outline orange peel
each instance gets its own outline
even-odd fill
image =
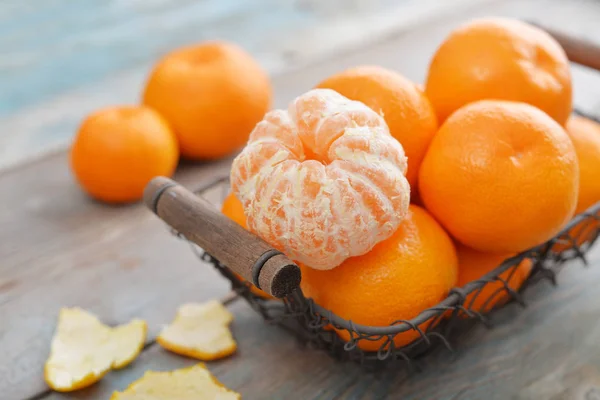
[[[231,173],[232,190],[244,205],[249,229],[291,258],[317,269],[333,269],[349,257],[365,254],[381,241],[391,237],[407,213],[410,195],[410,187],[406,178],[407,160],[402,145],[391,135],[383,117],[361,102],[353,101],[330,89],[313,89],[293,100],[286,110],[271,110],[255,127],[246,146],[233,162]]]
[[[108,372],[112,369],[119,369],[128,365],[138,356],[142,349],[145,341],[147,330],[147,325],[145,321],[135,319],[127,324],[115,327],[110,327],[104,324],[95,316],[80,308],[63,308],[60,312],[56,331],[52,341],[50,353],[44,368],[44,378],[49,387],[56,391],[63,392],[70,392],[90,386],[100,380]]]
[[[234,353],[237,349],[237,344],[234,340],[228,325],[233,321],[233,315],[219,301],[213,300],[205,303],[190,303],[182,305],[178,310],[174,320],[162,330],[156,340],[163,348],[178,354],[205,361],[210,361],[226,357]]]
[[[114,392],[109,400],[195,400],[199,399],[210,400],[241,400],[241,395],[227,388],[218,381],[202,363],[194,366],[171,371],[158,372],[156,371],[148,371],[140,378],[132,383],[122,392]]]

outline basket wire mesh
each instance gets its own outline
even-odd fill
[[[579,259],[587,266],[586,254],[598,239],[600,232],[600,201],[586,211],[574,217],[562,231],[549,241],[507,259],[503,263],[480,279],[472,281],[461,287],[454,287],[445,299],[434,307],[424,310],[417,316],[409,320],[400,319],[387,326],[364,326],[342,318],[305,297],[300,289],[281,300],[263,298],[252,291],[250,283],[242,280],[216,259],[193,243],[189,242],[194,252],[202,261],[212,264],[232,285],[232,289],[269,323],[279,326],[292,334],[303,344],[326,351],[336,359],[357,362],[368,369],[379,369],[401,363],[410,367],[416,366],[412,363],[434,349],[441,347],[453,351],[453,342],[456,337],[475,324],[480,323],[488,327],[492,326],[490,317],[493,311],[511,302],[525,306],[523,291],[540,280],[547,280],[556,286],[556,276],[569,260]],[[203,196],[209,191],[220,190],[219,196],[222,201],[229,192],[228,177],[223,177],[195,191],[196,195]],[[513,289],[510,283],[518,268],[527,260],[532,264],[531,271],[517,291]],[[396,336],[410,332],[417,337],[405,346],[395,346]],[[360,341],[376,341],[380,344],[377,351],[364,351],[358,345]],[[488,297],[479,302],[478,308],[472,305],[484,294]],[[349,340],[343,341],[336,331],[345,333]],[[177,231],[171,232],[185,240]],[[485,290],[494,284],[494,290]]]

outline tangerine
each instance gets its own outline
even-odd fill
[[[330,89],[313,89],[292,101],[287,110],[274,110],[269,112],[253,131],[247,145],[234,161],[231,172],[232,190],[243,204],[250,230],[296,261],[310,263],[311,267],[322,269],[333,269],[348,257],[365,254],[377,243],[391,236],[406,214],[410,197],[410,188],[405,176],[407,163],[401,144],[391,136],[383,118],[361,102],[350,100]]]
[[[566,124],[566,131],[574,145],[579,164],[579,188],[578,199],[575,214],[579,214],[584,212],[600,200],[600,124],[590,119],[579,116],[572,116]],[[569,234],[574,240],[574,244],[581,246],[584,242],[592,240],[600,228],[600,221],[585,221],[569,230]],[[565,250],[570,247],[573,243],[557,243],[553,250],[560,251]]]
[[[576,214],[583,212],[600,200],[600,123],[587,118],[579,116],[572,116],[567,123],[566,127],[566,131],[573,143],[579,163],[579,192],[576,210]]]
[[[478,280],[499,266],[514,254],[480,252],[457,243],[456,247],[457,251],[459,268],[458,281],[457,285],[461,287],[470,282]],[[502,281],[495,281],[493,282],[485,283],[481,289],[470,293],[466,298],[464,304],[468,309],[479,312],[486,313],[496,306],[503,304],[511,298]],[[531,259],[525,259],[515,267],[510,268],[498,275],[498,277],[505,281],[510,289],[515,291],[519,290],[531,272],[532,264]]]
[[[226,197],[223,202],[221,212],[239,225],[248,231],[243,205],[235,195],[234,193],[230,192]]]
[[[354,323],[371,326],[387,326],[398,320],[410,320],[426,309],[436,305],[445,298],[456,283],[458,272],[458,262],[456,252],[452,241],[445,231],[425,209],[411,204],[406,217],[391,237],[379,243],[367,254],[349,258],[336,268],[322,271],[301,265],[302,275],[301,287],[304,294],[321,306],[337,315]],[[394,342],[396,347],[403,346],[417,339],[420,335],[415,329],[395,335]],[[367,351],[377,351],[388,338],[375,340],[358,340],[358,347]],[[345,341],[351,340],[348,331],[337,329],[337,334]],[[430,320],[420,326],[423,331],[434,321]]]
[[[455,29],[444,41],[436,51],[429,66],[426,82],[426,92],[434,107],[441,124],[453,112],[471,102],[484,99],[506,100],[526,102],[540,108],[562,125],[566,122],[572,110],[572,85],[569,61],[563,49],[556,40],[543,30],[521,21],[505,18],[494,17],[475,19]]]
[[[229,193],[225,199],[222,206],[222,213],[244,228],[248,230],[246,218],[242,204],[233,193]],[[265,292],[246,280],[238,274],[232,271],[233,273],[239,280],[247,282],[250,288],[251,292],[260,297],[267,299],[273,299],[275,298]]]
[[[317,87],[332,89],[350,99],[360,101],[382,115],[389,128],[391,135],[401,143],[408,159],[407,178],[413,192],[417,187],[418,170],[430,142],[438,128],[437,119],[433,107],[423,92],[417,85],[398,73],[382,67],[368,65],[351,68],[330,77],[319,83]]]
[[[420,172],[420,195],[426,207],[447,230],[461,243],[480,251],[502,253],[517,253],[546,241],[559,232],[572,217],[576,207],[579,178],[577,157],[572,143],[562,127],[541,110],[525,103],[483,100],[464,106],[448,118],[434,138],[423,161]]]
[[[270,106],[272,99],[272,88],[268,75],[252,56],[235,44],[221,41],[210,41],[201,44],[178,49],[164,56],[153,68],[146,84],[143,95],[143,103],[159,111],[171,124],[178,138],[182,156],[191,159],[216,159],[226,156],[243,146],[256,123],[260,121]]]
[[[89,115],[83,122],[75,136],[70,152],[70,165],[77,181],[89,195],[99,200],[110,203],[123,203],[136,201],[141,199],[145,187],[149,180],[158,175],[171,176],[176,168],[179,156],[176,138],[168,124],[156,111],[144,106],[119,106],[99,110]]]

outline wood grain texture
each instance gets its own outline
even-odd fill
[[[569,60],[580,65],[596,70],[600,72],[600,41],[597,42],[570,35],[567,35],[557,27],[539,26],[548,32],[560,45],[565,51]]]

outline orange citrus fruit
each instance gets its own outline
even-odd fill
[[[244,228],[247,229],[246,217],[244,213],[244,209],[241,203],[233,193],[229,193],[225,199],[222,206],[222,213]],[[232,271],[237,277],[239,279],[246,282],[250,285],[250,289],[252,293],[263,298],[268,299],[274,299],[274,298],[254,285],[248,282],[242,277],[238,274]]]
[[[558,233],[573,216],[577,200],[579,167],[573,144],[561,126],[541,110],[525,103],[502,101],[481,100],[463,107],[447,119],[434,138],[423,161],[420,172],[420,195],[426,207],[447,230],[461,243],[480,251],[503,253],[516,253],[546,241]]]
[[[422,91],[417,85],[398,73],[378,66],[359,66],[344,71],[330,77],[319,83],[317,87],[333,89],[347,98],[362,102],[383,116],[389,128],[391,135],[401,143],[408,159],[407,178],[412,190],[416,190],[416,185],[419,167],[429,144],[438,128],[435,112],[431,104]]]
[[[70,152],[70,165],[77,181],[90,196],[109,203],[119,203],[132,202],[141,199],[145,187],[149,180],[158,175],[171,176],[177,166],[179,155],[176,139],[167,122],[156,111],[143,106],[120,106],[100,110],[93,113],[84,120],[75,137]]]
[[[169,121],[178,137],[182,156],[191,159],[216,159],[228,155],[244,145],[256,123],[259,122],[269,108],[272,100],[272,89],[268,75],[252,56],[235,44],[219,41],[213,41],[178,49],[164,56],[155,66],[148,79],[143,95],[143,103],[156,109]]]
[[[247,145],[233,162],[231,173],[232,190],[242,203],[246,212],[249,229],[294,260],[310,264],[314,268],[333,269],[348,257],[365,254],[377,243],[391,236],[407,212],[410,196],[410,188],[405,177],[406,159],[401,144],[391,136],[383,118],[363,103],[350,100],[330,89],[314,89],[293,100],[287,110],[271,110],[254,130]]]
[[[331,311],[340,317],[361,325],[376,326],[387,326],[398,320],[410,320],[427,308],[435,306],[446,297],[456,282],[458,273],[458,263],[455,248],[450,238],[438,223],[423,209],[415,205],[410,205],[406,218],[392,236],[374,247],[371,251],[364,255],[347,259],[339,266],[331,270],[322,271],[303,266],[301,286],[304,294],[326,309]],[[419,337],[419,332],[412,330],[396,335],[394,342],[396,346],[404,346]],[[386,338],[374,341],[358,340],[358,347],[371,352],[378,350]],[[337,334],[346,341],[350,339],[349,332],[338,329]],[[426,330],[431,320],[419,326]]]
[[[506,260],[515,254],[480,252],[459,244],[456,246],[459,263],[458,286],[462,287],[470,282],[478,280],[498,267]],[[464,303],[465,307],[471,310],[484,313],[489,311],[494,307],[504,303],[511,298],[501,281],[493,281],[485,284],[480,290],[476,290],[468,295]],[[530,259],[525,259],[518,266],[509,268],[498,276],[505,281],[512,290],[517,291],[525,281],[531,272],[532,263]]]
[[[426,81],[426,92],[436,111],[440,124],[454,111],[471,102],[483,99],[509,100],[529,103],[543,110],[562,125],[566,122],[572,110],[572,85],[569,61],[562,47],[545,31],[521,21],[498,17],[476,19],[457,28],[450,34],[436,51],[430,64]]]
[[[600,124],[587,118],[579,116],[573,116],[567,121],[566,130],[575,148],[579,163],[579,187],[578,200],[575,214],[582,213],[595,204],[600,201]],[[592,239],[600,227],[600,222],[596,221],[584,221],[569,230],[569,235],[574,239],[574,244],[581,246],[585,242]],[[569,242],[563,242],[556,245],[553,250],[558,251],[562,251],[571,247],[573,243]]]
[[[566,131],[574,145],[579,163],[579,192],[577,205],[575,213],[578,214],[600,201],[600,124],[587,118],[578,116],[573,116],[568,121],[566,127]]]
[[[224,215],[228,217],[239,225],[245,229],[249,229],[247,227],[246,218],[242,204],[235,195],[235,194],[230,192],[227,196],[223,202],[221,211]]]

